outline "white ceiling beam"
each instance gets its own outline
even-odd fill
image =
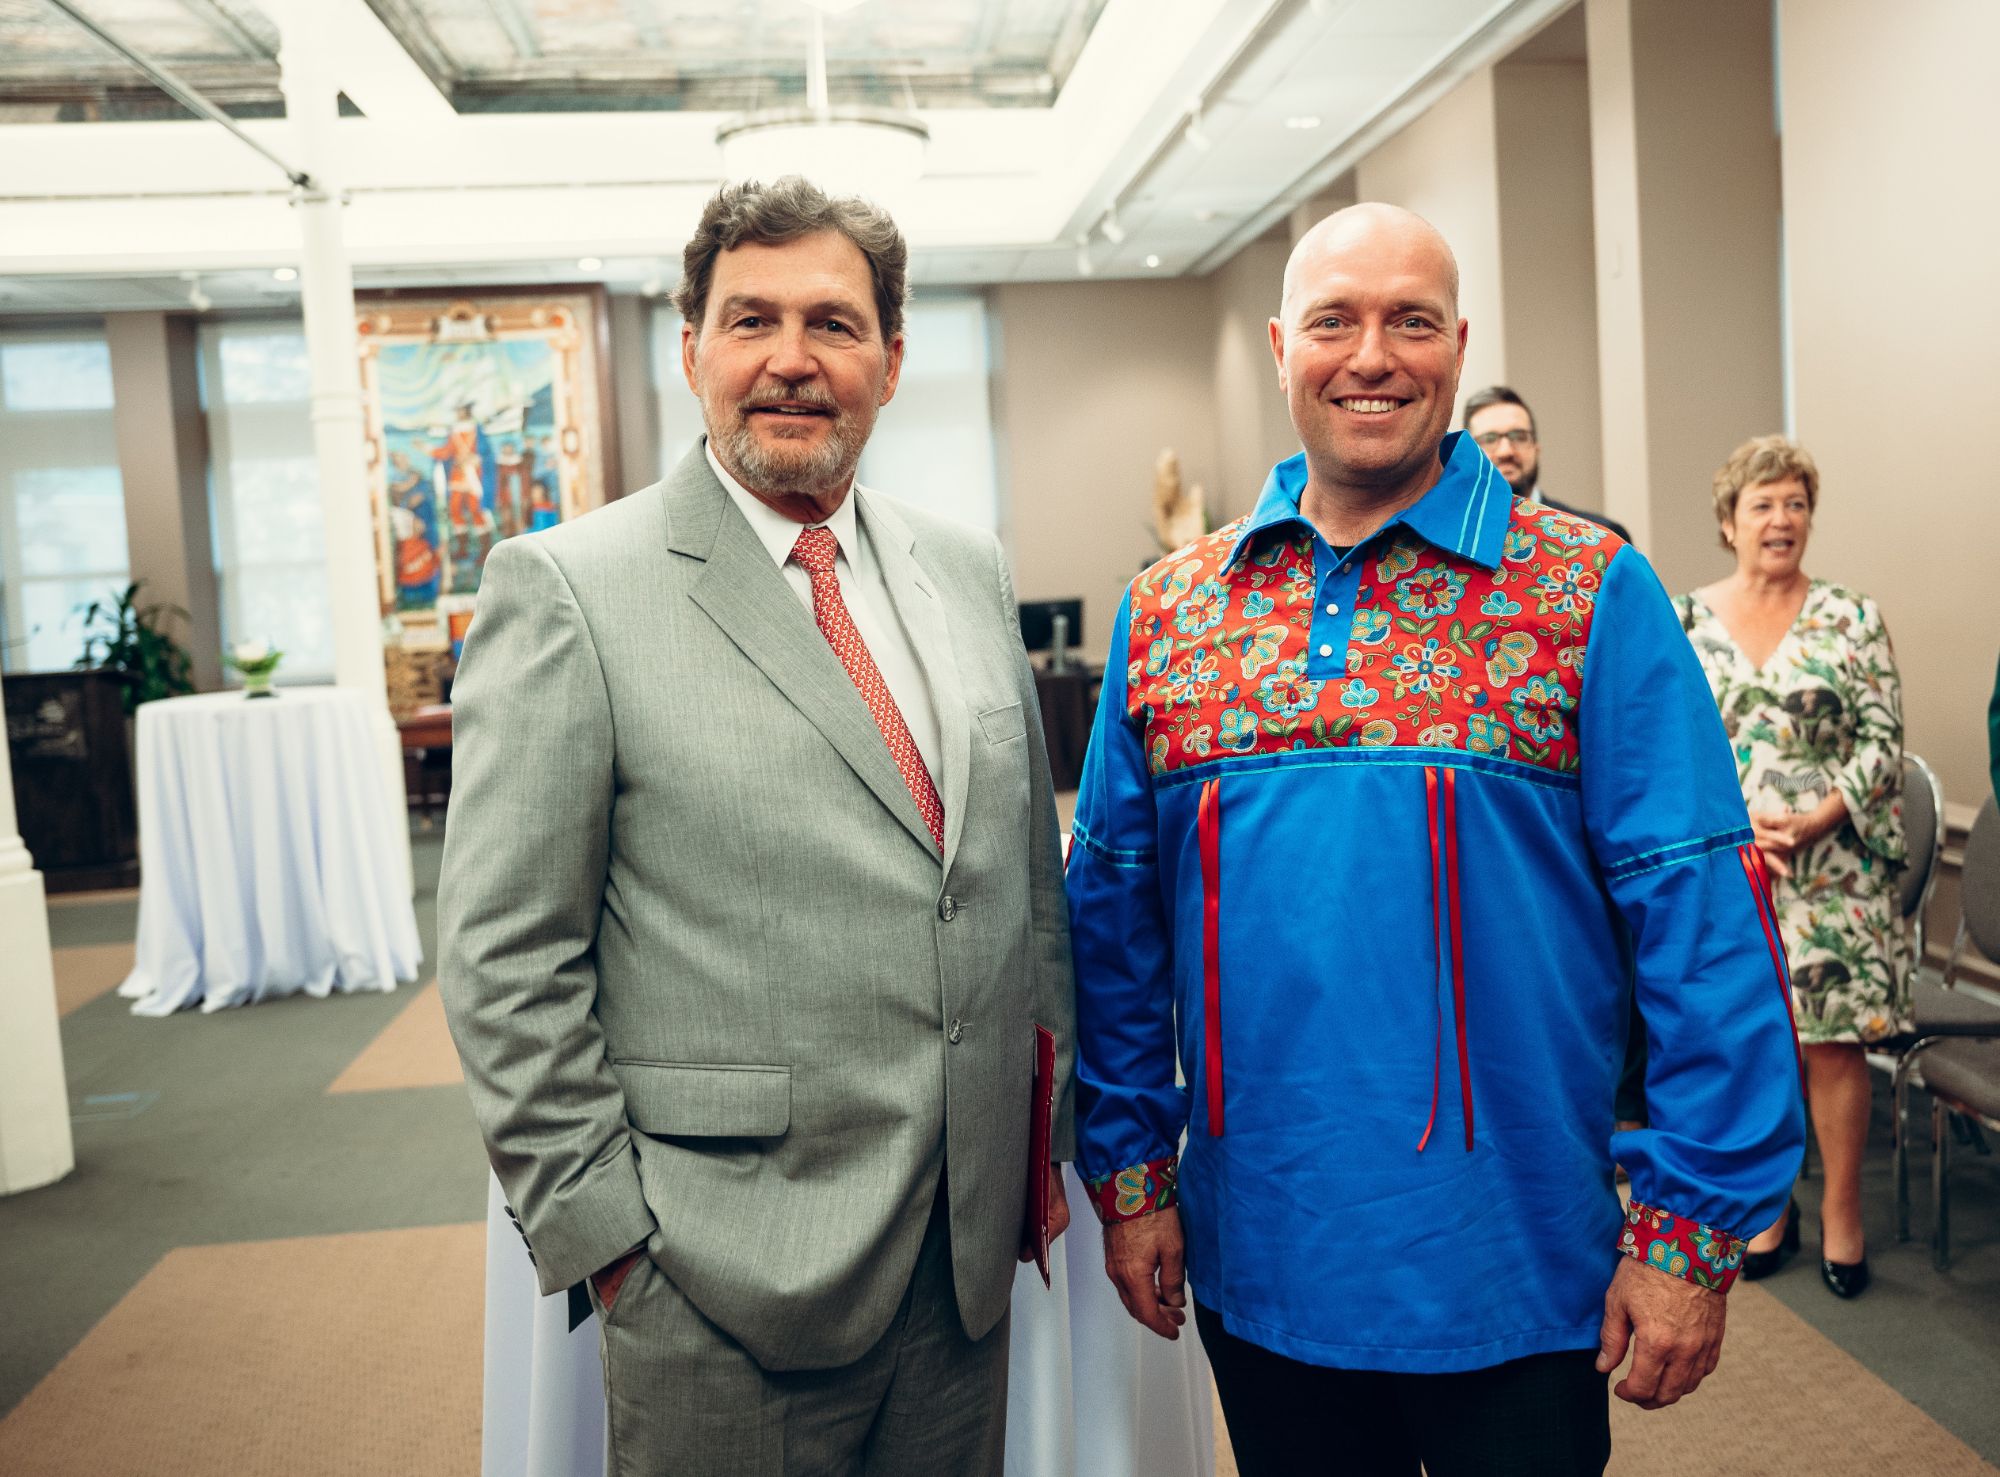
[[[441,123],[459,117],[449,101],[364,0],[260,0],[282,32],[295,6],[306,2],[325,13],[324,36],[333,53],[327,64],[338,86],[371,120],[398,125]]]
[[[1060,240],[1092,225],[1181,124],[1189,103],[1208,89],[1275,9],[1290,0],[1184,0],[1169,6],[1150,0],[1109,0],[1052,111],[1057,130],[1068,145],[1053,162],[1051,185],[1040,217],[1046,241]]]

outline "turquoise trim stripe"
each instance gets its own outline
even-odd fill
[[[1072,845],[1081,847],[1108,865],[1126,867],[1149,866],[1157,860],[1157,852],[1151,849],[1139,850],[1110,847],[1094,839],[1081,823],[1073,822],[1071,829]]]
[[[1602,866],[1607,881],[1619,881],[1688,861],[1697,860],[1720,851],[1736,848],[1752,841],[1752,833],[1748,827],[1734,827],[1726,830],[1648,850]]]
[[[1471,753],[1459,749],[1402,745],[1332,747],[1224,756],[1153,777],[1156,791],[1195,783],[1222,774],[1237,777],[1280,770],[1349,765],[1423,767],[1452,767],[1568,793],[1580,791],[1579,775],[1550,770],[1521,761]]]

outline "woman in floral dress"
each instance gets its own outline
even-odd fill
[[[1782,436],[1765,436],[1739,446],[1714,479],[1714,504],[1724,543],[1735,555],[1735,573],[1677,602],[1732,742],[1756,840],[1770,873],[1794,990],[1795,1019],[1805,1052],[1812,1119],[1824,1160],[1822,1277],[1838,1296],[1857,1296],[1868,1280],[1860,1213],[1860,1168],[1869,1123],[1871,1082],[1863,1047],[1898,1031],[1906,999],[1907,953],[1896,893],[1906,854],[1901,814],[1902,725],[1898,676],[1888,634],[1872,599],[1802,572],[1820,480],[1810,455]],[[1796,1202],[1782,1221],[1751,1241],[1745,1276],[1773,1272],[1798,1242]]]

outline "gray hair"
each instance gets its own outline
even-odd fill
[[[721,253],[745,244],[780,245],[823,231],[836,231],[850,241],[867,260],[885,341],[901,333],[908,294],[908,246],[889,213],[859,197],[833,197],[799,175],[787,175],[769,186],[752,180],[723,186],[707,203],[694,234],[683,251],[683,276],[674,296],[675,306],[699,336],[716,260]]]

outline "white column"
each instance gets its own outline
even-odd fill
[[[0,939],[6,942],[0,949],[0,1196],[32,1189],[59,1180],[75,1166],[42,878],[18,834],[8,746],[0,742]]]
[[[382,626],[364,460],[365,448],[352,273],[344,244],[338,146],[338,84],[326,65],[334,44],[324,6],[289,0],[272,8],[281,28],[281,84],[294,137],[294,166],[312,176],[313,186],[294,195],[302,233],[300,281],[311,377],[311,415],[322,500],[324,540],[334,635],[336,684],[363,692],[371,704],[397,845],[397,863],[409,880],[408,830],[400,738],[387,706]]]

